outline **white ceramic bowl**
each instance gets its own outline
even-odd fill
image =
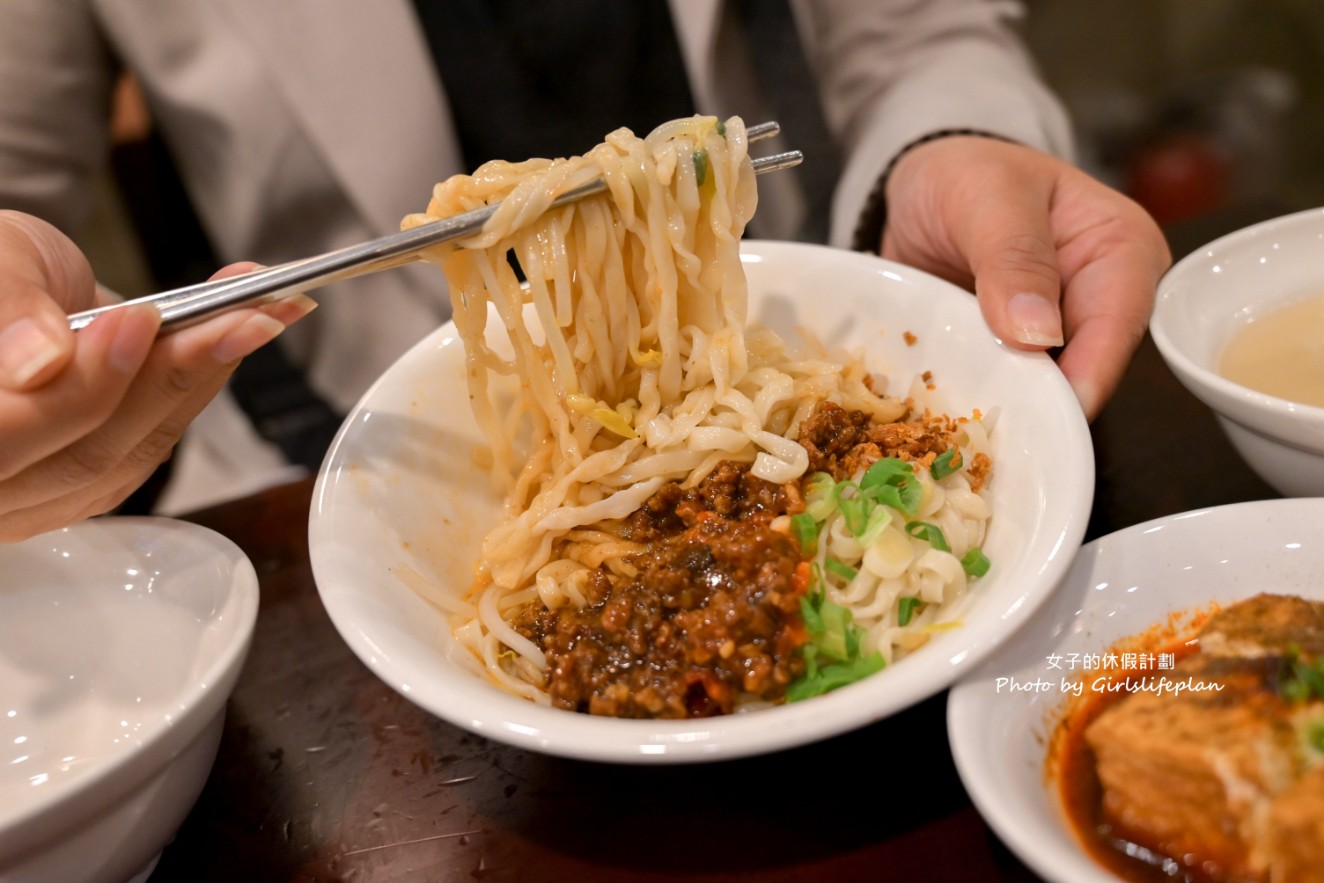
[[[1091,681],[1082,666],[1086,655],[1102,653],[1117,642],[1164,624],[1171,613],[1178,623],[1215,602],[1225,605],[1261,592],[1279,592],[1324,600],[1324,534],[1324,499],[1275,499],[1205,509],[1153,520],[1095,540],[1082,548],[1064,581],[1015,639],[954,685],[947,704],[949,737],[958,772],[977,808],[1005,843],[1044,879],[1066,883],[1114,883],[1118,879],[1086,854],[1068,825],[1056,791],[1057,781],[1046,774],[1047,749],[1052,731],[1069,699],[1061,680],[1084,676],[1085,690]],[[1082,660],[1070,671],[1071,658]]]
[[[1287,496],[1324,496],[1324,408],[1303,405],[1250,389],[1219,376],[1216,369],[1219,357],[1236,330],[1265,313],[1306,296],[1324,294],[1324,209],[1311,209],[1259,223],[1217,239],[1176,262],[1160,282],[1149,329],[1159,351],[1180,382],[1214,412],[1223,431],[1251,468],[1272,487]]]
[[[247,652],[257,613],[258,586],[252,565],[235,544],[208,529],[167,519],[114,517],[97,519],[0,548],[0,879],[8,883],[113,883],[144,878],[196,800],[208,776],[218,748],[226,703]]]
[[[473,669],[464,650],[456,648],[442,614],[414,589],[425,585],[459,596],[469,588],[480,540],[498,517],[499,501],[471,457],[481,441],[469,409],[461,344],[449,323],[422,342],[382,376],[348,417],[319,474],[310,524],[310,550],[315,579],[329,616],[354,652],[385,682],[427,710],[467,730],[528,749],[582,758],[635,763],[713,760],[770,751],[833,735],[883,718],[947,687],[957,675],[1004,641],[1047,596],[1081,543],[1092,500],[1094,468],[1089,430],[1068,385],[1047,355],[1007,350],[992,339],[973,297],[954,286],[900,265],[849,251],[789,243],[748,242],[743,253],[751,294],[750,317],[788,335],[797,324],[807,326],[828,343],[862,347],[873,370],[886,373],[903,393],[914,376],[930,369],[953,412],[1001,408],[994,436],[993,518],[985,549],[995,566],[974,591],[961,628],[942,633],[920,651],[869,679],[815,699],[749,713],[691,721],[617,720],[542,707],[502,692]],[[902,337],[907,330],[917,337],[911,346]]]

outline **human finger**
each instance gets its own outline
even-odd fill
[[[1147,327],[1159,280],[1171,262],[1170,250],[1159,226],[1143,209],[1128,198],[1082,175],[1075,184],[1084,192],[1067,194],[1072,210],[1061,212],[1061,245],[1059,254],[1065,280],[1064,317],[1067,343],[1056,362],[1071,383],[1087,415],[1092,419],[1116,390]]]
[[[68,311],[93,304],[96,291],[92,272],[84,256],[71,241],[52,226],[32,216],[12,211],[0,211],[0,389],[19,390],[35,389],[55,378],[69,363],[74,353],[74,338],[65,318]]]
[[[112,510],[121,504],[149,477],[151,469],[112,486],[108,491],[101,487],[86,488],[47,500],[27,508],[0,514],[0,543],[20,542],[33,536],[63,527]]]
[[[1064,339],[1060,307],[1062,289],[1050,214],[1057,177],[1064,163],[1020,145],[982,137],[952,136],[918,146],[901,157],[888,182],[889,219],[882,251],[887,256],[976,291],[985,320],[999,338],[1014,347],[1040,350],[1060,345]]]
[[[241,359],[270,341],[316,306],[309,298],[298,296],[266,307],[223,314],[198,325],[174,332],[159,341],[112,415],[92,432],[8,482],[3,490],[12,508],[33,507],[44,501],[83,489],[85,497],[102,495],[125,482],[145,475],[167,458],[189,424],[223,386]]]
[[[119,405],[150,352],[160,321],[159,313],[151,306],[140,306],[110,313],[99,318],[77,334],[72,362],[57,378],[38,389],[25,391],[0,390],[0,480],[6,479],[49,457],[101,425]]]
[[[972,206],[966,206],[960,219],[953,224],[955,245],[964,255],[974,279],[974,289],[986,322],[999,339],[1016,348],[1042,350],[1062,345],[1065,339],[1061,312],[1062,282],[1053,230],[1050,223],[1051,183],[1038,169],[1014,170],[1006,174],[990,174],[981,198]]]

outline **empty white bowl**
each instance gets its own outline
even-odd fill
[[[1223,431],[1250,467],[1268,484],[1286,496],[1324,496],[1324,409],[1269,395],[1228,380],[1217,372],[1218,362],[1230,339],[1250,322],[1299,299],[1324,294],[1324,209],[1312,209],[1261,222],[1218,239],[1179,260],[1161,280],[1149,329],[1159,351],[1180,382],[1214,412]],[[1174,455],[1198,456],[1199,439],[1192,439],[1192,450]]]
[[[236,545],[211,530],[167,518],[100,518],[12,545],[0,545],[0,879],[6,882],[117,883],[146,876],[201,792],[217,753],[227,700],[247,653],[257,613],[258,587],[253,566]]]
[[[348,416],[319,474],[310,523],[310,555],[319,594],[335,626],[361,661],[393,688],[428,711],[475,733],[531,750],[592,760],[639,763],[712,761],[772,751],[824,738],[882,719],[947,687],[958,675],[1005,641],[1049,595],[1081,543],[1093,496],[1094,460],[1088,427],[1070,388],[1048,355],[1004,349],[985,325],[974,297],[957,287],[903,265],[846,250],[791,243],[745,242],[742,255],[750,290],[750,317],[788,336],[804,325],[828,344],[855,348],[904,395],[913,378],[929,370],[952,413],[998,409],[993,445],[992,516],[984,549],[994,566],[973,588],[955,626],[882,672],[823,696],[747,713],[692,720],[626,720],[575,713],[536,704],[501,690],[454,639],[445,613],[426,596],[452,604],[470,589],[480,541],[501,515],[501,500],[474,459],[483,441],[470,408],[463,348],[450,322],[429,336],[385,373]]]

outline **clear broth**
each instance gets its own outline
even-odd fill
[[[1267,394],[1303,404],[1324,407],[1324,295],[1307,298],[1256,317],[1234,335],[1220,357],[1217,370],[1226,379]]]

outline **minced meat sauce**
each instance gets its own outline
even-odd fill
[[[805,672],[800,648],[807,640],[799,604],[808,587],[808,565],[795,538],[770,526],[778,515],[793,515],[804,509],[800,480],[779,486],[751,475],[747,464],[724,461],[698,485],[688,490],[673,482],[663,486],[619,528],[621,536],[647,548],[629,561],[637,573],[632,579],[597,569],[585,590],[588,602],[583,608],[530,605],[515,622],[516,629],[543,649],[549,665],[545,687],[555,706],[579,712],[629,718],[688,718],[730,713],[740,699],[780,702],[788,685]],[[874,425],[867,414],[823,402],[800,426],[800,441],[811,457],[808,473],[823,471],[842,481],[885,455],[927,463],[951,445],[948,418]]]
[[[868,415],[860,411],[846,409],[829,402],[822,402],[800,426],[800,442],[809,454],[808,474],[825,471],[838,481],[846,480],[882,457],[895,457],[927,466],[953,445],[952,436],[959,428],[959,421],[946,416],[913,416],[902,422],[872,424]],[[985,453],[976,455],[967,472],[975,490],[979,490],[993,465]]]
[[[724,461],[696,488],[686,490],[674,483],[663,486],[625,523],[623,535],[648,547],[631,561],[639,572],[633,580],[602,574],[590,588],[589,604],[583,609],[564,607],[554,611],[540,605],[531,606],[516,624],[520,631],[543,648],[549,663],[546,689],[557,707],[615,717],[684,718],[731,713],[739,696],[776,702],[804,669],[799,647],[807,640],[798,606],[807,586],[807,573],[797,541],[768,527],[774,516],[802,508],[797,481],[781,487],[750,475],[747,465]]]

